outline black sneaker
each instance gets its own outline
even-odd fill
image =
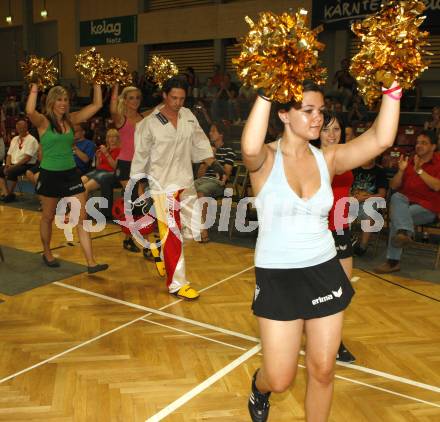
[[[344,345],[341,341],[336,358],[337,361],[342,362],[349,363],[353,363],[355,360],[355,358],[350,352]]]
[[[266,422],[268,417],[270,405],[269,400],[270,392],[264,394],[259,392],[255,384],[258,369],[253,376],[252,383],[252,391],[248,403],[248,407],[251,418],[253,422]]]
[[[362,256],[363,255],[367,252],[367,248],[363,248],[360,244],[356,244],[353,249],[354,254],[358,256]]]

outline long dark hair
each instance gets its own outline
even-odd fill
[[[321,131],[328,126],[334,121],[336,120],[338,123],[341,129],[341,138],[339,143],[341,144],[346,142],[345,135],[345,126],[341,114],[330,111],[325,110],[324,113],[324,122]],[[311,144],[319,148],[321,147],[321,141],[319,137],[318,139],[311,141]]]

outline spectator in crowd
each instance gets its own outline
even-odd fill
[[[218,88],[220,88],[222,81],[223,83],[224,75],[221,69],[220,65],[216,64],[213,67],[213,74],[211,78],[212,80],[212,84]]]
[[[215,86],[211,77],[208,77],[205,82],[200,91],[200,98],[206,101],[211,105],[213,101],[216,96],[218,89],[216,85]]]
[[[6,116],[11,117],[17,116],[20,114],[20,110],[19,103],[17,100],[15,95],[11,95],[7,97],[6,97],[5,101],[3,105],[4,112]]]
[[[403,247],[411,242],[415,232],[414,225],[427,224],[433,223],[440,213],[440,155],[435,152],[436,147],[433,132],[423,131],[418,136],[416,142],[416,155],[411,159],[402,155],[399,160],[398,171],[392,179],[389,184],[392,189],[397,191],[391,196],[390,211],[390,231],[387,252],[387,261],[375,269],[375,273],[392,273],[400,270],[400,259]]]
[[[365,207],[365,200],[372,198],[385,198],[388,185],[384,169],[375,164],[375,159],[372,159],[357,169],[353,170],[354,180],[351,191],[352,195],[359,203],[359,209],[356,217],[361,221],[367,220],[373,223],[372,218],[368,215],[372,212],[367,213]],[[362,230],[360,240],[354,246],[354,253],[359,256],[360,256],[366,253],[371,232]],[[377,212],[377,207],[374,203],[373,207]]]
[[[355,121],[364,121],[368,118],[367,109],[364,104],[362,98],[358,95],[354,95],[353,98],[352,104],[349,111],[348,112],[347,119],[349,123],[351,123]]]
[[[440,106],[434,106],[432,110],[432,119],[429,121],[425,121],[424,125],[424,129],[434,131],[436,135],[440,135]]]
[[[238,95],[238,99],[240,112],[240,120],[246,120],[249,114],[251,106],[255,99],[257,94],[255,90],[250,86],[242,85],[239,89]]]
[[[231,82],[231,78],[229,74],[225,74],[220,84],[220,87],[215,96],[212,103],[211,110],[211,115],[214,120],[218,121],[223,119],[227,119],[232,121],[238,119],[237,104],[238,104],[237,100],[238,90],[237,86]]]
[[[211,116],[210,116],[208,111],[204,103],[204,101],[199,99],[196,103],[192,110],[191,110],[196,117],[200,125],[205,133],[206,134],[209,132],[212,122]]]
[[[351,101],[353,96],[356,91],[356,81],[350,73],[349,70],[350,61],[345,57],[341,62],[341,69],[336,72],[333,79],[333,85],[337,84],[337,89],[339,93],[340,98],[343,102],[343,106],[347,109],[347,108]]]
[[[224,145],[227,140],[227,130],[225,125],[221,122],[213,122],[210,129],[209,134],[210,141],[215,155],[215,158],[223,168],[224,172],[221,178],[218,175],[212,168],[208,168],[207,164],[203,162],[199,167],[198,176],[194,183],[198,198],[209,197],[217,198],[223,196],[225,185],[232,172],[235,158],[235,154],[232,148]],[[201,228],[201,243],[206,243],[210,241],[207,228]],[[207,203],[204,203],[202,210],[202,221],[206,221]]]
[[[198,94],[197,89],[198,91],[198,84],[199,86],[198,78],[193,67],[187,67],[184,76],[185,74],[186,81],[188,85],[188,94],[186,98],[186,103],[188,108],[192,108],[194,104],[194,99]]]
[[[112,128],[107,131],[106,136],[106,142],[104,145],[100,145],[96,153],[96,169],[88,173],[81,178],[82,181],[86,190],[87,195],[101,187],[102,196],[107,199],[112,198],[112,194],[114,182],[115,182],[114,173],[117,163],[117,158],[120,152],[120,140],[119,133],[117,129]]]
[[[74,138],[73,151],[75,163],[77,168],[81,175],[85,174],[90,170],[91,166],[95,153],[95,145],[92,141],[85,138],[85,134],[87,129],[87,123],[74,124]]]
[[[16,122],[16,130],[18,134],[11,141],[6,158],[6,164],[0,168],[0,188],[3,195],[3,202],[11,202],[15,200],[15,195],[13,192],[19,176],[25,174],[28,169],[37,162],[38,142],[34,137],[28,133],[28,123],[23,119]],[[12,181],[13,185],[10,189],[8,185],[8,180]]]

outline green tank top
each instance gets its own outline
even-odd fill
[[[72,149],[74,141],[74,136],[73,131],[71,128],[68,133],[60,134],[53,130],[51,125],[49,125],[46,131],[40,138],[40,142],[42,149],[42,161],[40,165],[41,168],[46,170],[57,171],[68,170],[76,167],[73,155]]]

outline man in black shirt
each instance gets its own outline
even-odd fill
[[[367,213],[364,207],[365,205],[365,201],[370,198],[385,198],[388,185],[384,169],[375,164],[375,160],[373,159],[357,169],[353,170],[354,180],[352,187],[352,196],[359,201],[359,208],[358,219],[362,221],[367,220],[372,221],[372,219]],[[363,255],[366,251],[371,233],[367,231],[362,231],[361,234],[360,242],[354,246],[354,253],[359,256]]]

